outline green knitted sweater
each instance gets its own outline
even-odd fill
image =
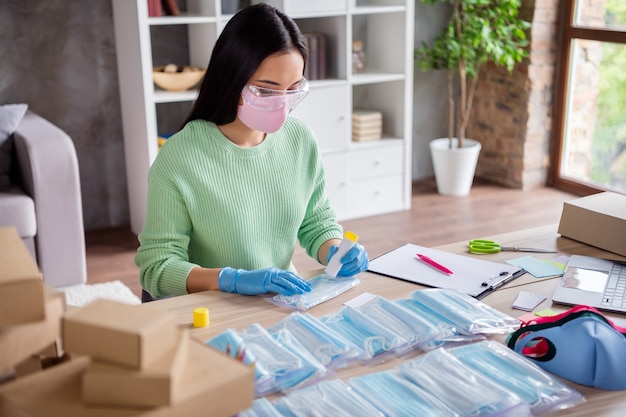
[[[141,285],[154,297],[186,294],[186,277],[195,265],[210,268],[230,267],[252,270],[274,266],[283,269],[296,271],[291,261],[297,239],[310,257],[317,259],[318,248],[327,240],[342,237],[342,231],[325,191],[324,171],[314,135],[304,123],[291,116],[277,133],[267,135],[262,143],[254,147],[239,147],[226,138],[214,123],[201,120],[192,121],[163,145],[150,170],[149,176],[147,210],[144,227],[139,236],[140,246],[134,260],[140,269]]]

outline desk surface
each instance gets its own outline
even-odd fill
[[[263,296],[244,296],[214,291],[207,291],[144,304],[141,308],[151,308],[173,311],[181,324],[192,328],[193,309],[197,307],[208,307],[210,312],[210,326],[192,330],[192,335],[201,340],[207,340],[229,328],[241,330],[253,323],[258,323],[266,329],[291,313],[270,303]],[[505,245],[540,247],[555,250],[560,254],[570,255],[575,254],[622,260],[626,258],[559,236],[556,231],[558,226],[554,225],[497,235],[481,237],[498,241]],[[361,284],[332,300],[312,308],[308,312],[317,317],[338,311],[343,303],[365,292],[376,294],[389,299],[405,298],[410,292],[423,287],[419,285],[366,272],[359,275]],[[550,298],[559,278],[538,279],[526,274],[481,300],[485,303],[514,317],[518,317],[525,312],[510,308],[520,289],[545,295],[547,299],[535,311],[551,308],[557,311],[565,311],[569,307],[552,304]],[[561,411],[555,416],[623,416],[626,408],[626,397],[623,391],[603,391],[567,382],[586,397],[587,402],[571,409]],[[401,360],[394,358],[373,367],[357,365],[336,371],[336,376],[345,380],[351,377],[392,368],[400,364]],[[467,241],[436,247],[449,252],[480,257],[486,260],[500,262],[521,256],[515,252],[503,252],[485,255],[472,255],[467,252]],[[606,313],[608,317],[620,324],[625,324],[626,316]],[[532,254],[539,258],[552,259],[557,254]],[[307,278],[321,272],[317,270],[302,274]],[[503,342],[505,335],[500,335],[495,339]]]

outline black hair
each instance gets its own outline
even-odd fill
[[[246,7],[234,15],[225,26],[213,49],[206,73],[201,84],[198,97],[187,119],[184,124],[196,119],[203,119],[221,125],[235,121],[241,91],[264,59],[273,54],[283,51],[297,50],[302,56],[306,65],[308,54],[303,35],[294,21],[275,7],[261,3]]]

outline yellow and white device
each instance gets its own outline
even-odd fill
[[[325,273],[330,276],[336,277],[342,266],[341,259],[356,243],[358,239],[358,235],[350,231],[346,231],[344,237],[339,246],[337,250],[330,260],[326,268],[325,269]]]

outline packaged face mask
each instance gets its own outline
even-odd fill
[[[283,414],[279,413],[273,405],[266,398],[262,397],[254,400],[252,407],[239,413],[236,417],[284,417]]]
[[[452,289],[425,289],[415,291],[411,293],[411,297],[420,303],[444,316],[456,326],[459,330],[472,334],[489,334],[508,333],[517,328],[520,323],[517,319],[511,317],[501,312],[462,292]]]
[[[458,417],[460,415],[448,407],[443,402],[420,387],[412,383],[401,375],[396,369],[368,374],[350,379],[348,385],[388,417],[444,416]]]
[[[336,379],[337,380],[324,381],[317,384],[291,393],[286,396],[279,399],[274,403],[275,408],[279,411],[281,416],[290,417],[314,417],[321,416],[344,417],[384,417],[377,409],[347,386],[343,381]]]
[[[369,318],[359,311],[349,306],[343,306],[339,312],[322,317],[320,320],[325,324],[338,333],[344,336],[361,348],[365,353],[367,358],[363,363],[372,364],[383,360],[387,355],[392,354],[397,350],[401,350],[407,345],[407,341],[389,329]]]
[[[359,284],[360,280],[354,277],[332,277],[326,274],[320,274],[307,281],[312,285],[312,290],[307,293],[288,296],[279,294],[266,300],[280,307],[292,310],[306,311],[312,307],[334,298]]]
[[[369,318],[373,320],[396,333],[408,341],[408,348],[412,350],[416,348],[429,346],[436,340],[440,339],[445,333],[441,331],[419,315],[405,308],[382,297],[376,297],[371,300],[356,307],[361,312]]]
[[[533,415],[544,415],[575,406],[585,401],[584,397],[579,393],[533,363],[512,351],[500,343],[493,341],[483,341],[478,343],[468,344],[452,348],[447,351],[465,365],[508,391],[517,395],[530,406]]]
[[[327,326],[315,317],[307,313],[294,312],[289,315],[267,330],[271,333],[275,333],[282,330],[289,331],[309,353],[325,366],[330,369],[340,368],[361,360],[365,358],[365,352],[352,342],[348,340]]]
[[[491,380],[475,372],[458,360],[444,349],[439,348],[411,361],[405,362],[399,366],[399,370],[412,382],[432,395],[461,416],[474,417],[501,416],[530,416],[529,406],[517,395],[504,389]]]
[[[538,323],[524,326],[510,335],[508,341],[509,348],[526,357],[545,370],[561,377],[579,384],[607,390],[626,390],[626,348],[626,335],[622,333],[623,329],[616,326],[593,308],[578,306],[565,313],[554,317],[543,317]]]

